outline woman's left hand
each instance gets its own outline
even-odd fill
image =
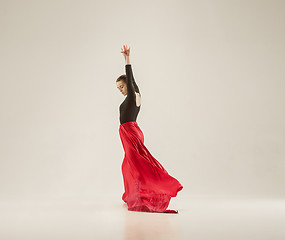
[[[121,54],[122,52],[125,58],[130,55],[130,47],[127,47],[127,45],[123,45],[123,48],[121,48]]]

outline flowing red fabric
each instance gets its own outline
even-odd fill
[[[136,121],[130,121],[120,125],[119,132],[122,143],[125,153],[124,159],[121,167],[123,176],[125,191],[122,196],[122,200],[128,204],[128,210],[132,211],[151,212],[178,213],[176,210],[166,210],[169,204],[171,197],[176,197],[178,192],[184,188],[179,181],[173,177],[169,175],[162,165],[154,158],[144,144],[144,135]]]

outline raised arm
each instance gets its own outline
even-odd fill
[[[135,81],[132,70],[131,64],[129,63],[130,64],[126,64],[126,72],[128,73],[127,76],[127,78],[129,74],[129,79],[131,79],[131,81],[133,84],[135,92],[140,93],[139,89]]]
[[[133,80],[133,84],[134,86],[135,92],[140,93],[139,89],[137,85],[133,76],[132,75]]]
[[[136,99],[135,92],[135,91],[139,93],[139,89],[134,79],[131,65],[130,60],[130,48],[128,48],[125,44],[121,50],[125,58],[125,67],[127,79],[127,87],[128,95],[127,97]]]
[[[131,64],[126,64],[125,67],[127,79],[127,97],[130,98],[136,99],[134,85],[133,87],[132,81],[133,83],[133,75],[132,71]]]

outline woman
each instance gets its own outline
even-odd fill
[[[128,204],[128,210],[132,211],[153,212],[178,213],[178,211],[172,210],[166,210],[169,204],[171,197],[176,197],[178,191],[182,190],[183,187],[180,182],[168,174],[168,173],[158,161],[153,157],[144,144],[144,135],[136,121],[141,105],[141,95],[138,87],[134,79],[130,62],[130,48],[124,45],[121,52],[124,56],[125,60],[125,65],[126,75],[121,75],[116,81],[117,87],[126,98],[119,107],[120,115],[120,122],[119,133],[125,153],[124,159],[122,165],[122,171],[125,191],[121,199]]]

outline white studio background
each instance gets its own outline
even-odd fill
[[[142,106],[137,121],[145,136],[145,145],[170,174],[181,182],[184,188],[177,196],[181,199],[185,194],[198,195],[254,196],[284,198],[285,164],[285,67],[284,1],[232,1],[220,0],[210,1],[29,1],[6,1],[0,0],[0,59],[1,63],[0,80],[1,111],[0,146],[0,199],[17,199],[41,196],[104,196],[115,193],[122,202],[123,184],[121,169],[124,154],[119,135],[119,106],[125,97],[117,90],[115,82],[118,76],[125,73],[124,60],[120,50],[124,43],[131,47],[131,62],[135,79],[142,94]]]

